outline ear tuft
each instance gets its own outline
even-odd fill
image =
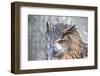
[[[70,27],[67,31],[74,31],[72,32],[76,31],[76,25],[74,25]]]
[[[73,25],[73,26],[66,28],[62,31],[63,36],[64,35],[72,33],[76,31],[76,25]]]
[[[50,23],[46,22],[47,30],[48,33],[49,31],[49,24]]]

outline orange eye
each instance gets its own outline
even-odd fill
[[[64,42],[64,40],[59,40],[58,43],[63,44]]]

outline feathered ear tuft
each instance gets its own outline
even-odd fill
[[[69,34],[75,32],[76,30],[76,25],[74,25],[68,28],[65,28],[62,32],[63,35]]]
[[[49,31],[49,24],[50,23],[46,22],[47,30],[48,33]]]
[[[67,31],[74,31],[72,32],[76,31],[76,25],[74,25],[70,27]]]

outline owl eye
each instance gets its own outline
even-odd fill
[[[64,42],[64,40],[59,40],[58,43],[63,44]]]

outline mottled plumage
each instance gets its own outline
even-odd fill
[[[61,23],[55,24],[51,26],[47,23],[47,30],[46,35],[47,43],[48,43],[47,45],[48,49],[47,47],[48,53],[48,59],[70,59],[83,58],[87,56],[87,53],[88,49],[87,44],[83,42],[81,38],[79,33],[75,27],[75,25],[69,25]]]

